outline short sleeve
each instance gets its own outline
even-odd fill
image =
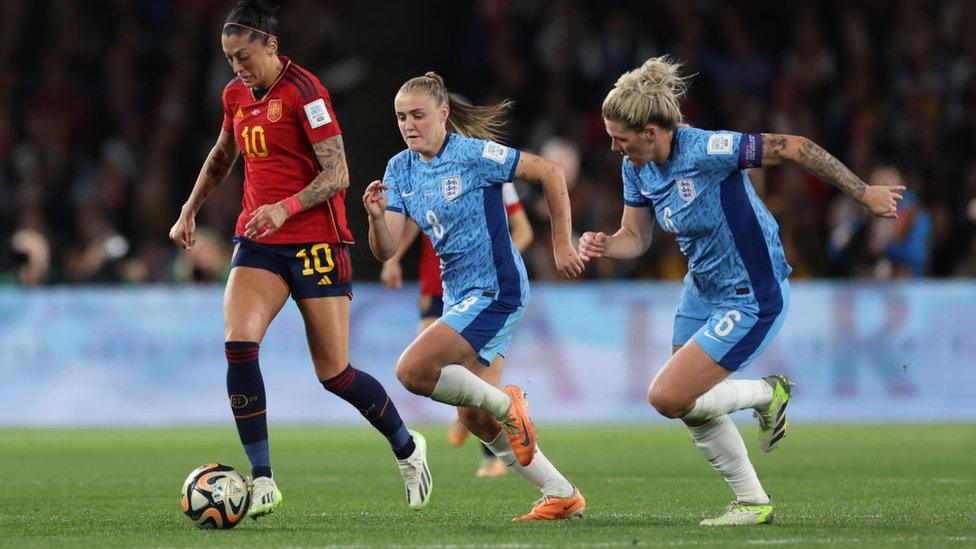
[[[228,100],[228,91],[230,86],[228,85],[222,93],[221,98],[223,114],[222,130],[232,134],[234,133],[233,124],[233,120],[234,114]]]
[[[297,92],[293,97],[294,104],[293,108],[310,143],[317,143],[341,134],[341,130],[333,107],[329,93],[317,78],[292,66],[287,71],[288,78],[294,86]]]
[[[760,167],[762,155],[762,135],[754,133],[746,134],[728,131],[717,131],[713,132],[702,132],[701,136],[696,139],[692,151],[697,161],[698,168],[707,173],[722,175],[745,169]]]
[[[628,159],[624,158],[622,164],[623,197],[625,205],[632,207],[647,207],[652,205],[650,201],[640,192],[639,181],[636,173],[630,164]]]
[[[510,182],[505,182],[502,186],[502,197],[506,208],[506,212],[510,215],[518,211],[523,209],[523,207],[516,189],[514,183]]]
[[[474,161],[481,179],[487,184],[499,184],[513,181],[520,156],[520,151],[516,149],[491,141],[472,139],[469,148],[469,153]]]
[[[400,193],[402,173],[396,167],[396,158],[392,158],[388,163],[382,181],[390,187],[386,192],[388,200],[386,210],[404,214],[404,206],[402,197]]]

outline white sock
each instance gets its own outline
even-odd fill
[[[436,385],[430,396],[433,400],[455,406],[477,408],[487,412],[497,419],[503,419],[507,417],[511,402],[510,398],[501,390],[483,380],[463,366],[457,365],[447,365],[441,369],[440,376]]]
[[[765,380],[724,380],[696,399],[693,409],[681,419],[692,421],[703,421],[743,409],[765,406],[771,402],[773,395],[773,389]]]
[[[738,501],[756,504],[764,504],[769,502],[768,496],[762,487],[753,466],[748,457],[747,450],[740,434],[728,414],[711,419],[701,426],[688,426],[691,435],[698,447],[715,470],[721,474],[732,489]]]
[[[537,446],[532,462],[527,466],[521,466],[517,461],[513,450],[503,430],[490,442],[482,442],[499,458],[506,464],[539,489],[543,495],[560,498],[567,498],[573,495],[575,488],[558,471]]]

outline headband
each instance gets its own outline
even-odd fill
[[[274,35],[256,28],[251,27],[246,25],[234,22],[230,22],[225,24],[223,28],[225,29],[229,26],[235,26],[250,30],[267,36],[270,38],[276,38],[276,36]]]

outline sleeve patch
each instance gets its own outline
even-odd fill
[[[486,141],[484,147],[482,155],[483,157],[494,161],[500,164],[504,164],[507,158],[509,148],[503,145],[490,141]]]
[[[326,107],[323,99],[321,98],[304,105],[304,109],[309,122],[312,129],[320,127],[331,122],[332,120]]]
[[[733,138],[732,134],[726,133],[718,133],[710,136],[707,143],[707,154],[712,155],[725,155],[732,154],[733,150]]]

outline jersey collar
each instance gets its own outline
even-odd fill
[[[450,141],[453,134],[451,132],[447,132],[443,143],[441,147],[437,153],[428,161],[424,161],[420,154],[416,152],[414,154],[423,165],[428,165],[436,160],[440,158],[446,149]]]
[[[279,60],[282,61],[283,66],[281,71],[273,83],[265,91],[263,95],[260,99],[255,96],[254,89],[248,88],[250,95],[255,102],[265,102],[274,88],[282,79],[292,63],[290,59],[283,55],[278,55]]]

